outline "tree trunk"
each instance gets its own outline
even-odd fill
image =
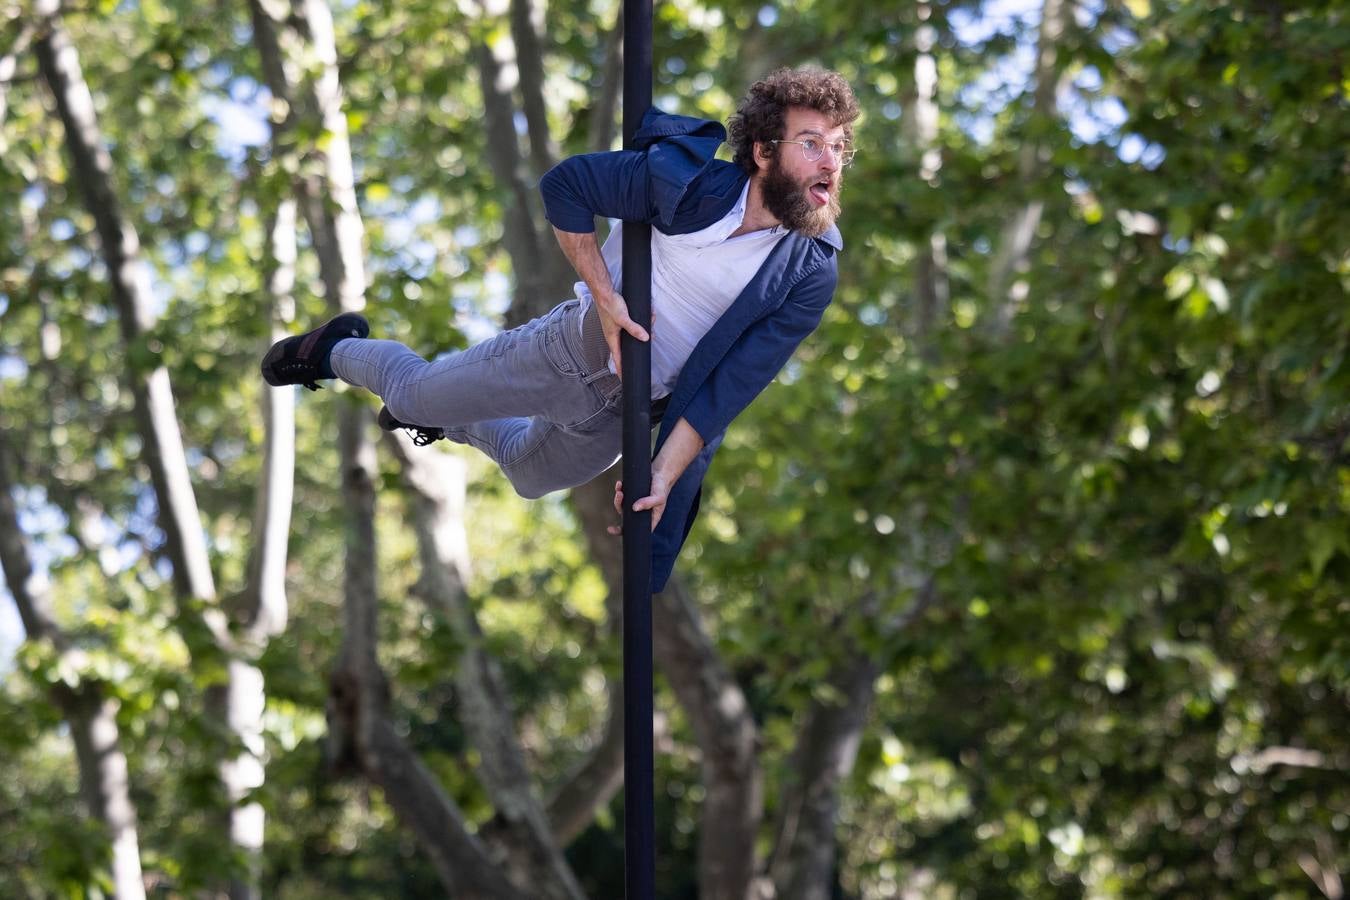
[[[129,353],[157,349],[148,335],[156,322],[149,269],[141,258],[139,239],[134,225],[122,214],[120,201],[112,186],[111,158],[104,145],[95,114],[93,100],[83,76],[76,51],[58,17],[54,0],[39,0],[39,13],[48,16],[46,31],[35,44],[40,67],[55,99],[76,178],[87,208],[95,220],[124,342]],[[143,376],[127,373],[136,402],[137,419],[145,444],[144,453],[160,507],[159,520],[165,532],[167,551],[174,570],[174,583],[180,598],[210,603],[215,597],[215,587],[209,565],[206,544],[186,461],[167,369],[158,364]],[[213,634],[224,640],[223,618],[218,611],[207,619]]]
[[[762,778],[757,759],[757,731],[745,697],[704,632],[695,607],[678,580],[655,600],[654,658],[671,683],[692,724],[703,755],[705,794],[700,841],[700,896],[706,899],[747,897],[755,870],[754,838],[763,813]],[[508,224],[505,242],[517,275],[517,291],[508,319],[518,323],[539,314],[564,294],[574,277],[554,239],[535,228],[534,196],[520,176],[523,163],[513,127],[514,113],[509,96],[501,88],[500,65],[487,47],[478,48],[494,173],[519,203]],[[605,573],[612,600],[622,596],[620,544],[604,530],[612,516],[612,483],[608,474],[573,492],[572,501],[593,554]],[[605,763],[622,764],[621,713],[613,695],[606,737],[584,772],[599,789],[617,782],[617,775]],[[584,816],[573,803],[571,816]],[[617,620],[615,603],[611,603],[611,619]],[[599,790],[588,796],[598,803]]]
[[[240,640],[239,655],[230,661],[228,689],[220,699],[230,731],[242,740],[243,750],[223,766],[223,778],[231,806],[230,831],[233,845],[244,853],[244,871],[231,880],[230,895],[235,900],[256,900],[260,894],[265,819],[261,803],[246,799],[265,782],[263,728],[265,685],[261,671],[243,658],[261,656],[271,638],[284,631],[288,618],[285,575],[294,482],[295,440],[295,393],[294,389],[263,387],[261,396],[264,430],[262,471],[256,491],[252,544],[246,588],[230,609]],[[287,333],[283,323],[293,321],[296,248],[296,205],[292,199],[282,199],[270,221],[267,292],[271,307],[272,340],[280,339]]]
[[[302,168],[304,214],[320,261],[320,275],[328,302],[337,311],[359,311],[365,308],[364,228],[358,207],[347,122],[337,64],[336,42],[331,12],[326,0],[297,0],[292,14],[308,41],[308,48],[320,65],[319,75],[307,84],[305,105],[317,114],[325,139],[324,149],[311,151],[318,165]]]
[[[467,466],[458,458],[435,452],[412,453],[410,438],[390,435],[386,441],[402,467],[402,481],[412,494],[413,526],[417,536],[422,571],[418,591],[429,604],[446,616],[465,646],[454,675],[461,721],[483,760],[478,774],[493,801],[515,883],[533,886],[539,897],[579,900],[584,894],[555,841],[516,732],[511,703],[500,667],[484,646],[483,634],[467,594],[467,539],[463,521]]]
[[[758,730],[744,694],[724,664],[703,627],[693,601],[678,576],[655,598],[653,651],[658,665],[666,676],[688,718],[702,754],[702,774],[706,794],[701,813],[699,849],[699,897],[707,899],[744,900],[750,892],[756,870],[755,840],[763,813],[763,777],[758,758]]]
[[[836,854],[835,826],[840,784],[853,769],[874,691],[874,683],[880,669],[876,661],[859,654],[835,669],[827,683],[833,688],[828,699],[816,700],[809,713],[789,767],[791,781],[784,785],[780,829],[770,872],[778,900],[830,900],[835,880]]]
[[[706,794],[701,813],[699,856],[699,897],[743,899],[751,895],[756,871],[755,839],[763,816],[763,776],[758,757],[758,732],[746,698],[707,635],[695,605],[678,576],[654,599],[653,658],[670,684],[689,721],[702,755],[702,776]],[[592,554],[609,587],[611,628],[621,629],[622,561],[620,541],[606,532],[606,526],[614,521],[612,472],[572,492],[571,501]],[[615,768],[622,773],[622,729],[620,684],[611,695],[611,713],[605,739],[617,741]],[[595,758],[592,774],[599,777],[604,772],[601,758]]]
[[[505,223],[503,243],[511,259],[515,278],[514,295],[506,317],[506,327],[513,327],[538,317],[567,296],[574,280],[570,266],[543,217],[542,203],[534,186],[542,172],[530,176],[515,130],[515,106],[506,87],[505,67],[488,46],[479,43],[474,49],[482,88],[490,164],[496,181],[504,192]],[[542,105],[541,96],[527,100],[527,106]],[[535,82],[530,89],[540,91],[543,84]],[[544,136],[532,136],[532,140],[547,142]]]
[[[387,680],[377,660],[377,602],[374,518],[374,447],[367,434],[369,416],[357,404],[343,403],[340,409],[339,433],[346,530],[343,644],[330,679],[328,718],[330,730],[329,755],[335,771],[360,773],[379,786],[402,824],[417,837],[448,893],[458,897],[523,898],[526,885],[512,885],[478,838],[470,834],[461,811],[396,733],[389,719]],[[289,10],[250,0],[256,41],[272,93],[287,102],[288,118],[278,124],[273,136],[284,141],[297,118],[319,118],[328,137],[324,150],[297,148],[304,158],[296,187],[316,250],[325,291],[333,311],[354,311],[364,308],[363,228],[357,204],[330,10],[322,0],[298,0]],[[322,63],[316,78],[299,83],[288,54],[311,56]]]
[[[622,78],[623,4],[618,4],[615,24],[605,37],[600,74],[600,83],[597,87],[596,101],[591,108],[589,123],[589,146],[593,153],[611,150],[617,133],[617,111]]]
[[[76,750],[82,793],[90,814],[106,827],[111,851],[110,870],[114,897],[118,900],[145,900],[145,891],[139,855],[137,815],[130,793],[127,759],[122,749],[116,718],[117,702],[105,696],[99,683],[85,680],[75,689],[59,682],[50,689],[51,698],[66,718]],[[52,617],[44,578],[34,572],[27,542],[20,527],[13,497],[14,486],[7,435],[0,431],[0,564],[30,641],[51,640],[60,655],[71,657],[72,667],[79,667],[79,655]]]
[[[914,90],[902,128],[906,140],[920,160],[920,177],[932,186],[936,185],[942,161],[941,151],[938,144],[939,110],[936,100],[938,79],[937,66],[933,50],[937,43],[937,29],[929,24],[921,24],[915,31],[916,58],[914,68]],[[925,361],[935,362],[934,333],[936,324],[949,302],[945,234],[935,226],[925,245],[920,247],[917,255],[915,283],[916,309],[914,330]],[[921,23],[931,17],[931,6],[925,2],[916,9]]]
[[[544,173],[557,161],[557,149],[551,136],[548,124],[543,65],[544,50],[540,36],[542,20],[542,7],[528,0],[510,0],[510,19],[523,108],[527,124],[531,162],[535,172]]]
[[[387,680],[377,661],[377,606],[374,516],[375,446],[365,437],[370,416],[357,404],[344,404],[340,414],[339,437],[343,464],[342,494],[347,511],[343,642],[330,681],[328,719],[330,732],[329,757],[336,773],[360,773],[380,787],[400,822],[414,834],[438,875],[448,896],[506,900],[530,896],[523,888],[512,885],[478,839],[469,832],[463,814],[393,728],[389,718]]]
[[[830,689],[813,701],[790,761],[790,780],[781,787],[775,847],[769,869],[777,900],[828,900],[834,893],[837,850],[835,831],[840,786],[853,769],[874,693],[874,682],[885,666],[885,661],[852,647],[842,656],[825,681]],[[889,640],[911,626],[938,598],[931,576],[918,584],[915,597],[902,611],[887,618],[881,617],[877,598],[870,594],[857,601],[850,616],[883,634]]]
[[[607,680],[608,711],[602,735],[590,754],[557,789],[549,805],[549,816],[559,841],[565,846],[591,823],[597,810],[608,802],[623,785],[624,763],[624,718],[622,680],[617,674]],[[582,534],[606,584],[607,631],[611,641],[619,645],[622,633],[622,543],[605,530],[615,516],[612,509],[613,484],[619,475],[617,465],[590,482],[573,489],[569,496],[569,505],[580,523]]]
[[[56,0],[40,0],[36,8],[46,28],[35,44],[39,68],[52,93],[62,124],[75,175],[89,212],[94,217],[128,359],[158,350],[150,336],[156,320],[149,269],[142,258],[136,226],[125,216],[112,183],[112,164],[98,125],[93,100],[80,67],[77,51],[63,27]],[[135,402],[136,418],[153,484],[179,606],[192,628],[208,636],[213,651],[232,657],[233,647],[225,616],[217,604],[207,547],[183,446],[169,374],[164,366],[156,365],[144,374],[130,366],[127,375]],[[238,675],[246,678],[250,690],[261,691],[258,681],[238,660],[229,660],[226,684],[215,686],[208,694],[208,707],[245,689],[228,681]],[[246,747],[259,742],[251,734],[260,729],[261,698],[253,703],[258,719],[232,735]],[[221,762],[220,778],[227,783],[239,776],[239,766],[232,760]],[[238,851],[245,857],[255,854],[258,848],[239,846]],[[227,715],[226,723],[237,730],[243,720]],[[232,799],[243,792],[226,787]]]
[[[678,581],[656,600],[654,654],[692,723],[703,757],[706,798],[703,808],[700,844],[700,896],[707,898],[746,898],[755,872],[754,838],[763,813],[762,778],[756,755],[757,733],[746,699],[705,634],[695,608]],[[494,172],[519,204],[508,224],[506,243],[519,282],[508,320],[519,323],[539,314],[564,294],[574,277],[555,240],[534,228],[536,202],[520,175],[522,164],[513,126],[514,114],[509,95],[500,89],[500,65],[487,47],[478,48]],[[622,768],[622,711],[616,684],[605,734],[594,756],[576,773],[589,781],[590,791],[574,779],[557,797],[554,813],[567,812],[569,830],[580,827],[609,791],[617,788]],[[612,516],[612,482],[608,474],[573,492],[571,500],[592,551],[610,586],[612,624],[618,625],[617,598],[622,597],[620,544],[604,530]],[[539,90],[522,80],[522,89]]]

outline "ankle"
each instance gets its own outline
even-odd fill
[[[327,354],[319,361],[319,373],[321,377],[328,378],[339,378],[332,366],[333,355],[339,346],[347,341],[360,340],[357,338],[345,338],[334,343]]]

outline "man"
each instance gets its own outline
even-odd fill
[[[620,332],[652,342],[652,399],[663,415],[653,462],[651,493],[633,505],[653,512],[653,590],[662,589],[696,514],[702,479],[729,423],[769,384],[803,338],[815,329],[834,292],[841,241],[836,223],[843,170],[852,159],[852,124],[860,112],[850,87],[838,73],[805,68],[777,71],[752,86],[726,131],[717,123],[649,111],[635,139],[636,150],[572,156],[541,179],[545,213],[565,254],[580,275],[575,296],[544,316],[469,349],[428,362],[397,342],[366,339],[370,328],[358,314],[341,315],[315,330],[274,344],[261,365],[267,383],[316,385],[318,379],[336,377],[379,394],[385,404],[380,423],[477,447],[498,463],[519,494],[532,498],[587,482],[613,464],[621,449]],[[596,216],[652,223],[652,336],[631,319],[621,294],[621,224],[600,248],[593,231]],[[734,150],[734,163],[713,158],[725,138]],[[616,508],[623,502],[621,485],[616,485]]]

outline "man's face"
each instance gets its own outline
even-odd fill
[[[819,236],[831,227],[841,212],[839,197],[842,185],[842,162],[828,147],[844,140],[844,127],[832,124],[822,113],[804,107],[790,107],[786,115],[784,141],[768,148],[773,154],[766,164],[761,160],[762,189],[766,207],[785,227],[811,237]],[[825,148],[819,159],[809,160],[802,144],[788,141],[812,142]]]

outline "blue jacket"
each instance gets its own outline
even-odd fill
[[[704,439],[704,448],[671,489],[664,514],[653,536],[653,591],[662,590],[698,511],[702,481],[730,422],[772,381],[801,341],[815,329],[832,298],[837,280],[836,255],[843,245],[835,227],[814,240],[792,231],[779,242],[748,285],[694,350],[682,370],[665,411],[656,444],[657,452],[682,417]],[[647,223],[667,234],[692,233],[722,220],[738,200],[748,177],[738,166],[714,158],[727,133],[719,123],[663,113],[652,108],[635,136],[635,150],[572,156],[546,173],[540,184],[547,220],[559,229],[576,233],[593,232],[595,215]]]

